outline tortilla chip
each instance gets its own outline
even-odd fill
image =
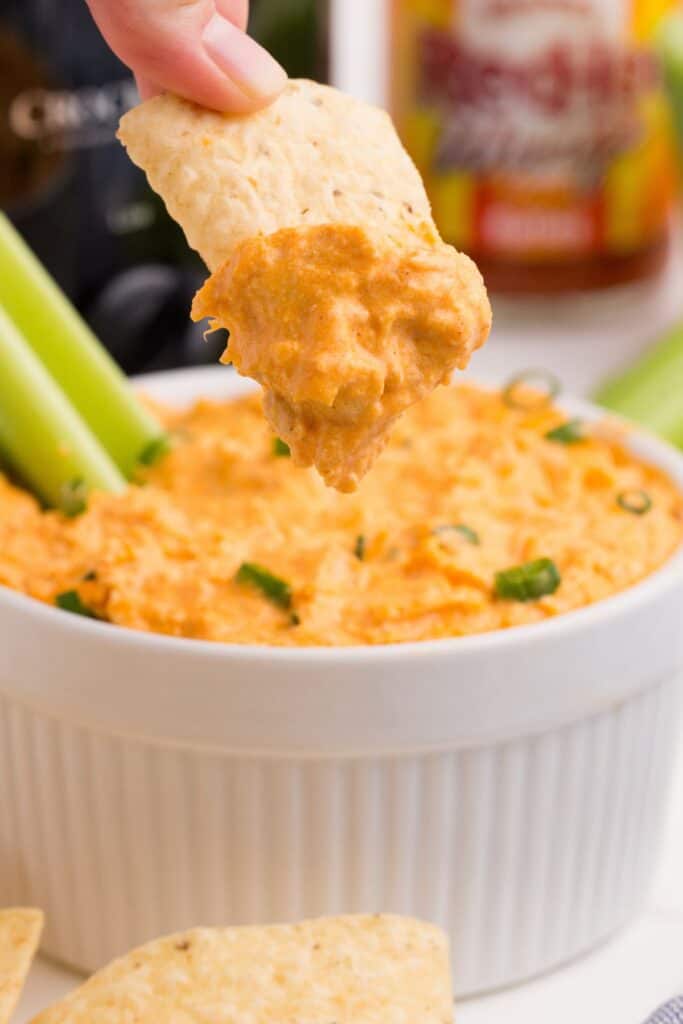
[[[44,917],[41,911],[33,909],[12,908],[0,910],[0,1024],[8,1024],[20,995],[38,945],[43,926]]]
[[[125,114],[118,133],[132,160],[146,172],[152,187],[164,200],[172,217],[182,226],[190,245],[199,252],[211,270],[215,270],[230,256],[237,242],[258,234],[269,234],[286,227],[333,223],[365,226],[391,237],[405,231],[430,240],[438,238],[425,189],[416,168],[402,146],[389,115],[331,88],[304,80],[293,80],[272,105],[250,116],[232,116],[207,110],[170,94],[154,97]]]
[[[190,1024],[295,1024],[448,1024],[452,1019],[452,998],[446,936],[436,927],[411,920],[381,915],[323,919],[289,926],[212,929],[198,929],[152,942],[109,965],[55,1007],[36,1017],[34,1024]]]
[[[382,449],[396,417],[468,363],[471,353],[485,341],[490,325],[490,308],[481,276],[468,258],[443,243],[434,224],[424,187],[387,114],[330,88],[306,81],[293,81],[271,106],[250,116],[231,116],[203,109],[169,94],[148,101],[122,117],[119,136],[214,274],[194,301],[194,318],[208,317],[232,333],[227,359],[265,387],[264,414],[300,466],[314,464],[327,484],[352,492]],[[241,301],[244,281],[249,282],[249,301]]]

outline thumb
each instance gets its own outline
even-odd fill
[[[276,61],[232,20],[219,11],[229,14],[242,24],[246,6],[241,0],[148,0],[88,0],[91,11],[109,45],[136,75],[143,97],[164,90],[172,91],[205,106],[229,112],[246,113],[266,105],[282,91],[286,82],[286,73]]]

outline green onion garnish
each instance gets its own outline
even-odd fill
[[[82,577],[82,581],[89,582],[97,580],[97,571],[93,569],[86,572]]]
[[[576,444],[585,440],[584,425],[580,419],[576,418],[568,421],[549,431],[545,434],[545,438],[552,442],[568,445]]]
[[[167,435],[160,435],[148,443],[139,454],[138,461],[143,465],[149,467],[153,465],[169,451],[171,446],[170,441]]]
[[[447,524],[433,528],[432,534],[437,535],[455,531],[471,544],[476,546],[480,545],[480,538],[477,532],[465,524],[462,523],[458,524]]]
[[[625,511],[631,514],[639,516],[645,515],[652,507],[653,502],[647,491],[637,489],[621,492],[617,497],[617,504]]]
[[[277,606],[286,610],[290,610],[292,603],[292,592],[290,584],[276,576],[263,567],[255,563],[245,562],[240,567],[235,577],[236,583],[251,585],[260,590],[267,599]]]
[[[525,411],[531,411],[542,408],[551,403],[561,390],[561,382],[553,373],[541,369],[522,371],[510,379],[502,391],[502,399],[509,407]],[[523,397],[521,393],[526,387],[541,394]]]
[[[522,602],[532,601],[555,592],[561,584],[561,576],[554,562],[548,558],[543,558],[495,573],[495,590],[498,597],[505,600],[512,600]]]
[[[354,556],[360,561],[364,561],[366,550],[366,539],[363,534],[359,534],[356,539],[354,549]]]
[[[89,607],[84,604],[76,590],[71,590],[58,594],[55,599],[55,605],[59,608],[70,613],[93,619],[97,618],[96,614]]]
[[[290,457],[291,453],[290,448],[283,440],[278,437],[273,440],[272,452],[275,457]]]
[[[66,518],[74,518],[86,511],[88,490],[85,481],[81,478],[74,478],[76,479],[62,485],[60,493],[59,509]]]

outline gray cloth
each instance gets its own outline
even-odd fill
[[[644,1024],[683,1024],[683,996],[679,996],[671,1000],[662,1006],[651,1015]]]

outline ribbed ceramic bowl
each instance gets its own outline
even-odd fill
[[[435,920],[452,935],[457,993],[473,993],[524,979],[589,949],[629,919],[642,904],[656,855],[677,727],[677,673],[683,659],[683,554],[640,584],[600,604],[535,626],[458,639],[371,648],[285,649],[217,645],[137,633],[72,616],[0,589],[0,779],[0,902],[40,904],[48,913],[45,951],[62,961],[88,970],[150,936],[199,923],[256,923],[351,911],[393,911]],[[143,382],[155,395],[172,401],[244,390],[244,384],[221,370],[159,375]],[[659,441],[637,436],[632,448],[683,484],[683,458]],[[596,413],[580,403],[568,403],[585,417]]]

